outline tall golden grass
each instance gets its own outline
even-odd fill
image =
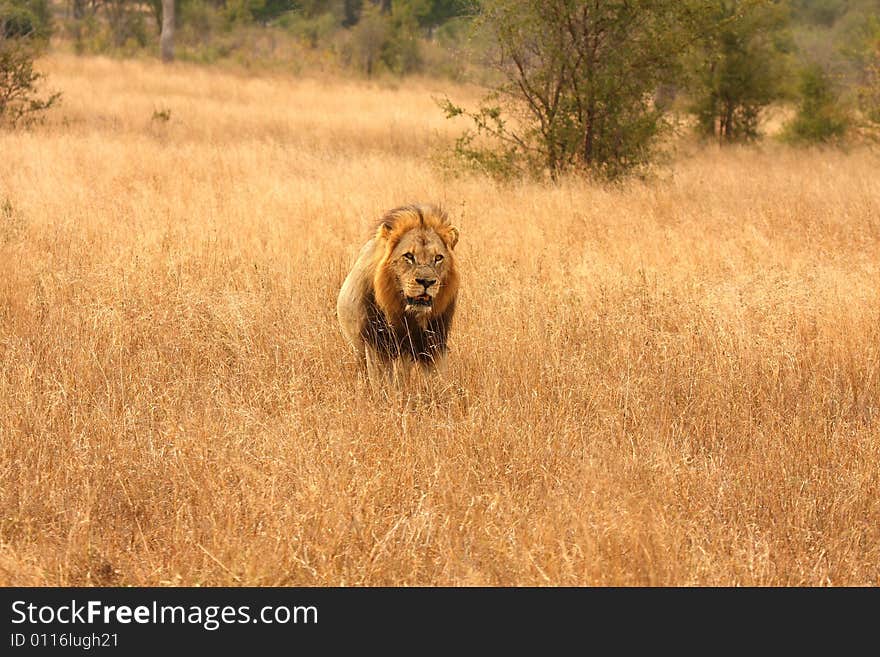
[[[480,177],[445,179],[431,165],[431,153],[454,135],[431,98],[451,89],[426,80],[395,86],[333,80],[251,77],[201,68],[56,55],[41,63],[65,98],[43,129],[0,133],[0,581],[11,585],[878,585],[880,575],[880,157],[869,152],[797,151],[779,147],[682,149],[670,171],[651,181],[607,189],[570,178],[554,186],[523,183],[501,188]],[[450,376],[461,392],[427,401],[377,401],[358,376],[334,320],[335,294],[372,221],[392,206],[414,201],[444,202],[462,231],[458,254],[464,284],[451,341]]]

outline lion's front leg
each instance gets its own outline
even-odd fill
[[[368,347],[364,348],[364,359],[366,367],[366,376],[371,389],[375,392],[381,391],[384,385],[388,380],[389,373],[387,364],[375,351]]]
[[[433,377],[439,380],[446,380],[448,377],[448,359],[446,353],[437,351],[433,356],[432,360],[423,365],[423,369]]]
[[[388,395],[403,392],[407,387],[411,372],[411,364],[402,358],[389,358],[367,347],[365,351],[367,368],[367,378],[374,393]]]
[[[431,397],[444,391],[448,383],[448,369],[446,355],[437,352],[432,359],[427,360],[423,360],[413,364],[415,371],[415,379],[416,389],[420,395],[427,395]]]
[[[392,385],[396,391],[401,392],[405,391],[409,386],[410,380],[412,375],[413,365],[412,361],[404,357],[395,358],[391,365],[391,373],[390,380]]]

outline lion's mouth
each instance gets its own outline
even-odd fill
[[[427,294],[423,294],[413,297],[407,296],[406,299],[407,305],[414,306],[419,306],[428,307],[432,306],[433,300],[431,296]]]

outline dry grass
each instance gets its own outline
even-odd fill
[[[0,133],[0,582],[4,584],[507,585],[519,584],[880,585],[880,158],[872,153],[803,152],[772,148],[684,153],[666,178],[611,191],[570,180],[552,188],[526,184],[502,190],[481,179],[443,180],[430,167],[428,152],[451,135],[424,82],[400,90],[349,82],[239,77],[206,69],[56,56],[43,63],[65,100],[46,128],[30,133]],[[333,318],[335,294],[370,221],[393,205],[418,200],[446,202],[463,232],[459,252],[465,287],[452,340],[451,374],[464,394],[422,403],[377,405],[357,379]],[[171,109],[168,123],[150,119],[156,109]]]

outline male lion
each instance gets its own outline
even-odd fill
[[[371,381],[375,383],[384,375],[400,382],[405,381],[413,365],[417,364],[424,371],[434,370],[444,362],[449,331],[454,313],[459,280],[452,251],[458,240],[459,233],[443,210],[430,205],[410,205],[391,210],[379,222],[375,235],[361,249],[355,264],[343,283],[337,301],[337,315],[345,336],[354,348]]]

